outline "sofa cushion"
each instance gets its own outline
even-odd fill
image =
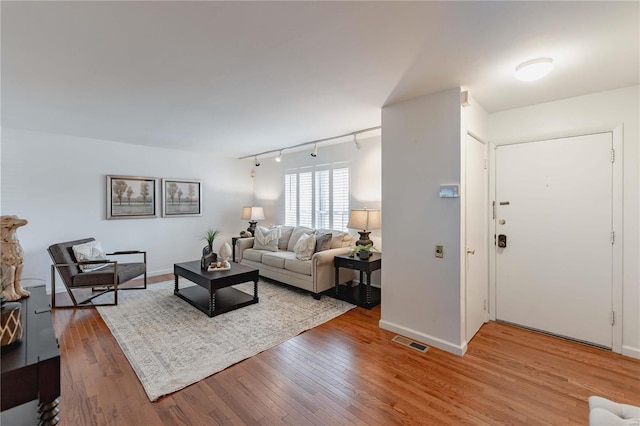
[[[278,241],[278,249],[281,250],[287,250],[289,241],[291,237],[294,227],[292,226],[279,226],[279,227],[281,231],[281,235]]]
[[[300,237],[304,234],[312,234],[315,230],[310,228],[299,226],[301,227],[296,227],[293,231],[287,246],[287,251],[294,251],[295,244],[297,243]]]
[[[313,254],[315,249],[316,244],[315,235],[313,234],[303,234],[298,240],[294,248],[294,250],[297,259],[302,260],[309,260]]]
[[[284,263],[284,268],[287,270],[298,273],[311,276],[311,260],[301,260],[293,258],[294,259],[286,259]]]
[[[277,252],[267,252],[263,255],[262,260],[263,264],[279,268],[284,268],[285,260],[288,259],[295,259],[295,252],[279,251]]]
[[[278,251],[278,240],[280,237],[280,228],[278,227],[266,228],[261,226],[257,226],[255,230],[254,246],[252,247],[255,249],[261,250]]]
[[[324,233],[321,231],[316,231],[315,235],[316,239],[316,246],[314,252],[319,252],[327,250],[330,248],[332,238],[332,234],[330,232]]]
[[[269,253],[269,251],[254,249],[247,249],[242,252],[242,257],[252,261],[261,262],[262,258],[265,253]]]

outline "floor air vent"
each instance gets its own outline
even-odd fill
[[[420,352],[424,353],[428,351],[429,347],[420,343],[414,341],[402,336],[397,335],[391,340],[393,341],[416,350]]]

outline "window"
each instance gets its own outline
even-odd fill
[[[285,225],[292,226],[305,226],[320,229],[327,229],[346,230],[349,214],[349,167],[343,163],[328,165],[290,170],[285,173]]]

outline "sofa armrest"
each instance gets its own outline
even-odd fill
[[[342,255],[348,253],[350,247],[345,247],[341,248],[338,248],[326,250],[319,252],[314,253],[312,257],[312,263],[317,266],[320,266],[329,263],[332,268],[333,266],[333,261],[334,257],[338,255]]]
[[[312,257],[312,270],[314,293],[318,294],[334,286],[335,284],[335,272],[333,260],[336,255],[340,255],[347,254],[349,250],[349,246],[341,248],[331,249],[315,253]],[[353,271],[349,271],[340,274],[340,279],[341,283],[352,280],[353,278]]]
[[[250,237],[246,238],[241,238],[236,241],[235,254],[236,259],[234,260],[239,263],[242,259],[244,250],[248,249],[253,247],[254,239],[254,237]]]

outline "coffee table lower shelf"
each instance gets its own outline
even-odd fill
[[[215,291],[215,308],[211,313],[209,310],[209,292],[205,289],[196,285],[174,291],[174,294],[209,316],[212,317],[237,309],[253,304],[258,303],[259,298],[255,298],[251,295],[231,287],[220,288]]]

